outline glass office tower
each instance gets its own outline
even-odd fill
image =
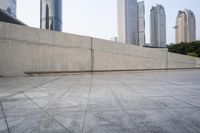
[[[139,44],[140,46],[144,46],[145,44],[145,8],[144,1],[140,1],[142,2],[138,2],[138,19],[139,33]]]
[[[58,31],[62,31],[62,0],[41,0],[40,3],[41,1],[40,16],[40,28],[43,29]]]
[[[118,18],[118,41],[121,42],[135,45],[139,45],[138,42],[139,37],[138,28],[138,7],[137,0],[117,0],[117,4]]]
[[[16,17],[16,0],[0,0],[0,9],[1,9],[10,14],[11,16]]]
[[[153,6],[151,10],[150,17],[150,24],[151,32],[150,30],[151,36],[151,46],[158,47],[166,47],[166,16],[164,7],[161,5],[155,5],[157,6]]]

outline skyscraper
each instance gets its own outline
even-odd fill
[[[161,5],[156,5],[155,7],[153,6],[151,10],[150,17],[150,23],[151,31],[150,29],[151,37],[151,46],[158,47],[166,47],[166,19],[165,10],[163,6]]]
[[[196,22],[194,13],[190,10],[186,9],[183,11],[179,11],[178,14],[176,21],[176,27],[175,25],[176,31],[176,43],[187,42],[191,42],[196,40]]]
[[[40,14],[40,28],[43,29],[58,31],[62,31],[62,0],[40,0],[41,4],[40,7],[41,5]]]
[[[137,0],[117,0],[118,19],[118,41],[121,42],[131,44],[138,45],[138,41],[139,37],[138,32],[138,9]]]
[[[0,0],[0,9],[1,9],[10,14],[11,16],[16,17],[16,0]]]
[[[139,31],[139,44],[140,46],[144,46],[145,44],[145,8],[144,1],[140,1],[142,2],[138,2],[138,17]]]

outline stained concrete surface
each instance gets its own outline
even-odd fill
[[[177,70],[175,71],[162,71],[140,72],[114,73],[86,75],[56,76],[34,77],[0,78],[0,133],[82,133],[145,133],[200,133],[200,70]]]
[[[48,72],[83,72],[94,71],[92,72],[101,71],[116,71],[120,70],[124,71],[131,70],[164,70],[168,69],[193,68],[200,68],[200,58],[177,54],[168,52],[168,49],[146,48],[134,45],[126,45],[123,43],[99,39],[97,38],[83,36],[53,31],[21,26],[2,22],[0,22],[0,77],[21,76],[27,76],[27,74],[38,74]]]

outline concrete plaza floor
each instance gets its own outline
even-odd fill
[[[26,77],[10,78],[0,78],[0,133],[83,133],[168,133],[200,133],[200,70],[177,70],[175,71],[162,71],[140,72],[132,72],[112,74],[77,75],[65,76]]]

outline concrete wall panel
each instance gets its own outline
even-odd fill
[[[73,71],[91,71],[91,38],[87,37],[69,34],[65,34],[51,31],[43,30],[15,25],[4,23],[0,23],[0,75],[7,76],[26,76],[25,72],[40,72]]]
[[[58,46],[63,46],[71,48],[75,48],[88,49],[90,50],[91,48],[91,38],[89,37],[76,35],[70,34],[59,32],[55,32],[55,45]]]
[[[128,45],[99,39],[93,39],[94,55],[94,70],[127,70],[146,69],[165,69],[166,67],[166,52],[168,51],[161,49],[154,49],[144,48],[132,45]]]
[[[200,59],[194,57],[182,55],[177,54],[173,53],[170,53],[169,51],[167,60],[168,64],[168,68],[195,68],[197,65],[197,63]]]
[[[84,71],[129,70],[154,69],[181,68],[195,68],[200,67],[200,59],[196,58],[172,53],[168,53],[166,49],[155,49],[147,48],[115,42],[99,39],[89,37],[70,34],[50,31],[27,27],[4,23],[0,22],[0,76],[26,76],[26,72],[65,72],[78,71],[76,72]]]

